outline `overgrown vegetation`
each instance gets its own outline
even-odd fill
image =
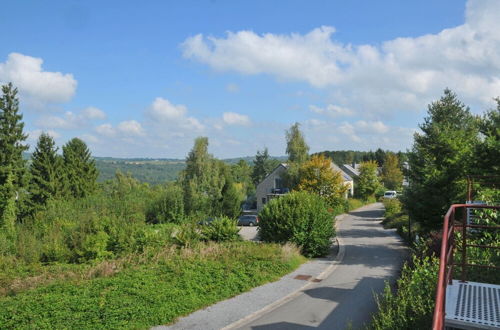
[[[85,271],[96,276],[89,275],[85,277],[71,276],[72,269],[65,272],[69,276],[66,280],[56,279],[48,284],[10,296],[0,298],[0,323],[3,328],[72,328],[85,329],[108,328],[148,328],[155,325],[172,323],[177,317],[182,316],[220,300],[234,296],[251,288],[277,279],[295,268],[304,261],[296,249],[289,245],[264,245],[246,242],[222,244],[202,244],[192,248],[177,249],[168,247],[131,256],[113,262],[101,263],[99,267],[90,268]]]
[[[262,240],[269,242],[276,242],[281,243],[292,242],[301,248],[304,255],[312,257],[322,256],[327,254],[331,245],[331,240],[335,234],[333,213],[328,211],[328,206],[324,200],[318,195],[305,192],[293,192],[280,198],[271,200],[263,210],[259,214],[260,222],[260,226],[259,230]]]

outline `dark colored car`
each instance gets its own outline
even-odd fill
[[[238,226],[257,226],[259,222],[259,220],[257,216],[255,215],[243,215],[239,217],[238,222]]]

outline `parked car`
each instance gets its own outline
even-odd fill
[[[259,222],[259,219],[257,215],[243,215],[239,217],[238,222],[238,226],[257,226]]]
[[[397,192],[395,191],[386,191],[383,196],[383,198],[391,199],[393,198],[397,198]]]

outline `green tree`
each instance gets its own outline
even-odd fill
[[[240,190],[235,182],[231,172],[227,165],[223,163],[224,167],[222,169],[221,174],[224,180],[224,184],[222,188],[222,193],[221,214],[233,219],[239,216],[241,212],[241,205],[244,199],[244,191]]]
[[[65,174],[67,181],[67,185],[70,192],[74,197],[79,198],[87,196],[93,192],[94,192],[97,186],[96,181],[98,176],[98,172],[95,165],[95,161],[92,157],[90,152],[85,142],[77,138],[73,138],[63,146],[63,155]]]
[[[385,157],[384,164],[382,167],[382,181],[387,189],[394,190],[398,190],[401,188],[403,179],[403,174],[401,170],[398,157],[393,152],[387,152]]]
[[[34,152],[32,156],[32,162],[30,166],[30,201],[34,207],[45,205],[48,200],[52,198],[58,198],[63,196],[65,192],[65,186],[64,169],[62,157],[57,154],[57,148],[52,137],[45,133],[42,133],[39,138]]]
[[[292,163],[303,164],[308,158],[309,147],[306,143],[303,135],[300,129],[299,123],[294,123],[286,133],[286,137],[287,145],[286,152],[288,156],[288,161]]]
[[[331,168],[332,163],[330,159],[326,158],[322,155],[313,155],[308,161],[303,164],[299,170],[300,181],[296,189],[300,191],[305,191],[316,194],[323,198],[332,209],[336,210],[342,209],[348,187],[344,183],[341,173]]]
[[[267,175],[271,173],[272,170],[279,165],[279,161],[274,159],[270,158],[267,147],[262,152],[258,150],[253,163],[254,163],[252,172],[251,176],[253,182],[255,186],[259,184]]]
[[[367,199],[374,196],[376,192],[381,186],[377,172],[377,161],[367,161],[361,163],[359,170],[360,174],[357,181],[356,190],[357,194],[364,199]]]
[[[382,167],[384,164],[386,157],[386,152],[380,148],[379,148],[375,151],[374,155],[375,159],[377,162],[379,167]]]
[[[403,197],[403,201],[411,219],[420,222],[424,229],[440,228],[445,213],[451,204],[465,201],[466,189],[465,178],[470,173],[470,169],[473,164],[473,155],[474,147],[478,141],[478,124],[476,118],[470,113],[469,108],[459,101],[454,93],[446,89],[441,99],[429,105],[428,112],[423,124],[419,125],[422,133],[415,133],[413,147],[409,155],[409,169],[408,174],[410,186]]]
[[[492,109],[488,111],[480,118],[479,127],[481,135],[481,139],[476,146],[475,151],[473,173],[480,175],[500,175],[500,98],[496,98],[497,105],[496,109]]]
[[[24,142],[28,136],[23,133],[24,124],[22,121],[23,116],[19,112],[19,101],[17,95],[17,90],[11,83],[2,86],[2,97],[0,97],[0,187],[5,186],[10,174],[12,177],[12,191],[6,188],[0,190],[0,214],[2,214],[6,204],[14,192],[20,193],[21,188],[26,187],[27,181],[26,161],[22,158],[22,153],[29,148]]]
[[[193,148],[189,153],[186,159],[186,169],[180,174],[180,181],[184,191],[184,205],[186,214],[212,215],[220,210],[220,202],[222,199],[222,189],[224,185],[224,179],[221,175],[221,166],[208,152],[208,138],[204,137],[197,137],[195,141]]]
[[[17,193],[14,191],[13,182],[14,175],[10,174],[7,176],[7,180],[5,184],[5,191],[11,194],[6,196],[6,202],[3,211],[1,219],[2,220],[0,228],[6,235],[8,239],[13,239],[15,235],[15,224],[17,219],[16,196]]]

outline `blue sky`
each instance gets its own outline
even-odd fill
[[[492,106],[492,98],[500,95],[500,0],[396,1],[145,1],[21,1],[3,3],[0,15],[0,26],[3,32],[0,47],[0,83],[11,81],[19,88],[26,129],[30,135],[29,142],[33,147],[40,132],[48,131],[60,146],[75,135],[85,140],[95,156],[185,158],[196,136],[209,136],[211,153],[220,158],[254,155],[257,150],[268,146],[271,154],[283,156],[285,149],[284,130],[299,121],[312,151],[349,149],[362,150],[376,149],[405,150],[411,146],[413,134],[425,116],[427,104],[441,95],[444,88],[449,87],[477,114]]]

